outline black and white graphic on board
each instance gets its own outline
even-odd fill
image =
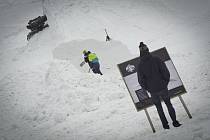
[[[126,68],[127,73],[128,72],[132,72],[135,71],[135,66],[133,65],[128,64]]]
[[[140,60],[140,57],[138,57],[131,60],[118,64],[118,67],[125,83],[127,87],[133,101],[138,112],[139,111],[153,105],[152,100],[151,102],[150,94],[143,90],[142,89],[138,82],[137,73],[136,69],[137,71],[138,64]],[[186,91],[182,82],[174,65],[166,49],[167,48],[162,48],[155,51],[151,52],[152,55],[158,57],[164,61],[166,65],[169,70],[170,74],[170,81],[168,85],[169,93],[169,94],[171,97],[175,97],[184,93],[186,93]]]

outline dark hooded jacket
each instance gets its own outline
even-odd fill
[[[147,90],[151,93],[155,93],[167,88],[170,78],[170,74],[168,69],[167,69],[166,65],[160,58],[153,56],[148,52],[146,52],[141,58],[139,63],[137,72],[138,76],[138,81],[142,88],[146,89]]]

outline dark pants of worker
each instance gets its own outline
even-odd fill
[[[98,74],[103,75],[100,70],[100,64],[98,63],[92,63],[92,67],[91,65],[92,69],[93,73],[94,73]]]
[[[162,98],[166,105],[168,109],[169,114],[173,122],[174,122],[178,121],[176,119],[176,114],[174,109],[171,103],[169,94],[168,93],[168,89],[165,89],[161,91],[156,93],[151,93],[152,100],[155,105],[157,110],[162,123],[163,127],[168,125],[168,122],[165,116],[161,103],[160,97]]]

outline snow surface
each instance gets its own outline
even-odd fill
[[[210,61],[210,0],[107,0],[37,0],[0,0],[0,123],[0,140],[106,140],[170,140],[210,140]],[[123,82],[116,65],[120,61],[128,60],[139,55],[138,48],[139,41],[144,41],[149,47],[151,51],[165,46],[169,53],[183,81],[188,92],[183,97],[193,117],[189,119],[178,98],[171,99],[177,113],[177,118],[183,125],[179,128],[173,128],[164,104],[166,114],[171,126],[171,130],[163,130],[154,106],[148,109],[157,132],[153,134],[144,112],[136,112],[130,96]],[[82,60],[82,48],[91,48],[99,57],[103,76],[88,73],[88,67],[79,68],[77,64]],[[50,27],[36,35],[27,43],[26,36],[29,31],[25,26],[29,20],[43,14],[47,14]],[[105,27],[113,41],[105,42]]]

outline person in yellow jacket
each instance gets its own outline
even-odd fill
[[[99,60],[95,53],[92,53],[89,51],[84,50],[83,52],[84,56],[84,61],[89,64],[89,66],[93,72],[93,73],[103,75],[101,71],[100,72],[100,67]]]

